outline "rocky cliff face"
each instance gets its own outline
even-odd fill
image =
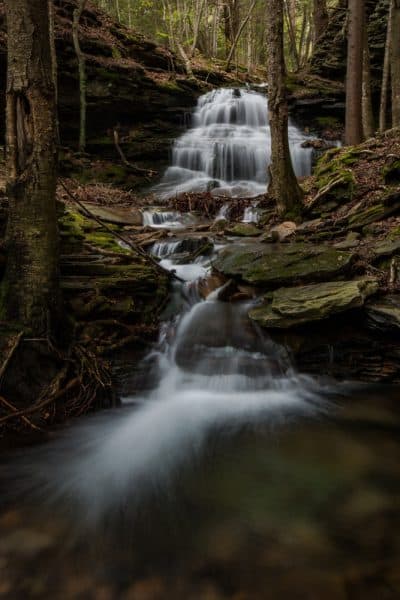
[[[194,105],[203,88],[224,79],[224,75],[216,73],[196,73],[200,81],[194,83],[186,79],[182,64],[168,49],[159,46],[120,24],[89,2],[82,16],[80,27],[81,45],[87,59],[88,143],[88,152],[116,159],[112,130],[117,126],[125,143],[124,149],[129,158],[156,161],[168,155],[169,140],[183,124],[185,112]],[[62,145],[76,147],[78,138],[79,116],[79,86],[77,62],[72,41],[72,16],[77,0],[54,0],[56,9],[56,45],[58,61],[59,112]],[[6,72],[6,32],[4,3],[0,1],[0,141],[4,136],[4,115]],[[201,77],[207,77],[208,85],[201,82]]]
[[[346,70],[346,40],[347,0],[340,0],[336,8],[332,10],[329,25],[325,33],[319,41],[311,62],[311,69],[314,74],[334,80],[344,81]],[[382,75],[382,69],[385,45],[387,18],[389,6],[389,0],[366,0],[369,45],[371,58],[372,81],[375,91],[379,91]]]

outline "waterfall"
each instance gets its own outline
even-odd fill
[[[175,141],[172,151],[172,163],[164,175],[162,182],[155,188],[155,192],[163,198],[186,192],[212,191],[214,195],[225,195],[233,197],[251,197],[265,193],[267,186],[267,168],[270,163],[271,139],[268,118],[268,101],[264,95],[244,89],[219,89],[208,93],[200,98],[192,120],[192,127]],[[307,138],[290,122],[289,127],[289,137],[293,164],[297,176],[309,175],[311,171],[312,149],[302,148],[302,144]]]

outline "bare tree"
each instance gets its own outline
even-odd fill
[[[363,70],[364,24],[365,19],[364,12],[364,0],[349,0],[348,39],[347,75],[346,80],[346,114],[345,143],[348,145],[355,145],[361,143],[363,139],[362,112],[362,74]]]
[[[288,136],[288,107],[285,92],[285,69],[283,39],[283,6],[281,0],[267,0],[267,53],[269,114],[271,133],[271,156],[269,193],[276,202],[280,213],[283,214],[288,211],[301,212],[303,193],[298,183],[293,168],[290,154]]]
[[[78,0],[78,4],[73,13],[73,23],[72,28],[73,38],[73,42],[78,64],[79,80],[80,110],[79,148],[82,153],[85,149],[86,145],[86,119],[87,113],[86,90],[86,63],[84,54],[81,49],[79,38],[79,25],[81,17],[86,5],[87,0]]]
[[[390,75],[391,51],[391,41],[392,35],[391,33],[393,8],[394,4],[394,0],[390,0],[388,20],[387,21],[387,28],[385,49],[383,70],[381,90],[379,121],[379,128],[380,132],[385,132],[387,125],[387,112],[388,96]]]
[[[400,0],[393,0],[393,4],[391,18],[391,76],[392,98],[392,127],[400,127]]]

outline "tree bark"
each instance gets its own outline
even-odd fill
[[[86,90],[86,86],[87,82],[86,77],[86,64],[85,57],[81,49],[79,39],[79,25],[81,17],[86,5],[87,0],[79,0],[77,8],[73,11],[73,18],[72,31],[74,47],[78,63],[79,81],[80,107],[79,150],[84,153],[86,145],[86,119],[87,113]]]
[[[42,336],[54,331],[59,307],[59,249],[55,199],[56,177],[56,118],[55,95],[52,67],[48,3],[41,0],[5,0],[8,36],[8,66],[6,100],[6,151],[7,193],[9,200],[9,210],[7,234],[7,263],[2,289],[2,316],[19,322],[35,335]]]
[[[363,71],[362,94],[362,118],[364,139],[370,139],[374,134],[375,130],[371,88],[371,76],[370,57],[369,48],[368,31],[365,22],[364,25],[364,37],[363,60]]]
[[[285,71],[283,37],[283,6],[281,0],[267,0],[267,52],[268,90],[269,115],[271,134],[271,157],[269,194],[276,201],[279,212],[283,214],[290,211],[297,213],[301,211],[303,194],[295,176],[290,154],[288,135],[288,107],[285,92]]]
[[[327,8],[326,0],[313,0],[313,13],[314,35],[314,46],[325,31],[329,21],[329,16]]]
[[[348,39],[347,75],[346,80],[346,114],[345,143],[348,145],[356,145],[362,142],[363,138],[362,115],[362,81],[364,36],[363,32],[364,28],[364,0],[349,0]]]
[[[242,22],[237,32],[234,40],[231,46],[228,56],[225,69],[228,71],[235,52],[237,46],[243,31],[248,23],[256,4],[256,0],[253,1],[245,18]]]
[[[393,7],[391,17],[391,75],[392,97],[392,127],[400,127],[400,0],[393,0]]]
[[[380,104],[379,121],[379,128],[380,132],[384,132],[387,127],[387,109],[390,74],[390,66],[391,58],[390,54],[391,42],[391,37],[392,16],[394,0],[390,0],[390,5],[387,24],[387,29],[385,49],[383,69]]]

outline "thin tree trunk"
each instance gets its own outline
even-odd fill
[[[391,76],[392,98],[392,127],[400,127],[400,0],[393,0],[393,8],[391,16]]]
[[[370,58],[369,47],[368,32],[365,21],[364,26],[364,37],[363,60],[362,106],[362,118],[364,139],[370,139],[374,134],[375,130],[371,89],[371,81]]]
[[[7,193],[9,200],[7,239],[7,263],[2,289],[2,317],[17,320],[35,336],[44,336],[54,331],[59,307],[59,275],[58,271],[59,253],[55,198],[56,176],[56,142],[55,95],[52,67],[48,3],[41,0],[5,0],[8,35],[8,72],[6,98],[6,151]]]
[[[79,39],[79,25],[81,17],[86,5],[86,0],[79,0],[77,8],[73,11],[73,24],[72,26],[73,42],[78,64],[79,80],[80,108],[80,119],[79,142],[79,148],[81,152],[85,152],[86,142],[86,119],[87,115],[86,88],[86,64],[85,57],[81,49]]]
[[[283,38],[283,8],[281,0],[267,0],[267,52],[269,117],[271,132],[271,157],[269,194],[276,201],[279,212],[283,214],[288,212],[299,213],[302,208],[302,191],[298,184],[294,171],[290,155],[288,135],[288,107],[285,92],[285,72]]]
[[[329,16],[327,8],[326,0],[313,0],[313,12],[314,34],[314,47],[318,40],[325,31],[327,26],[329,22]]]
[[[242,22],[238,30],[235,38],[229,52],[226,64],[226,70],[229,70],[233,57],[235,51],[243,31],[247,24],[251,16],[256,4],[256,0],[253,0],[249,10],[245,18]]]
[[[193,56],[197,46],[199,35],[201,21],[206,2],[206,0],[200,0],[200,3],[197,8],[195,20],[192,45],[189,53],[188,57],[190,60]]]
[[[285,14],[287,22],[287,27],[289,36],[290,48],[293,61],[294,70],[298,72],[299,66],[299,57],[297,49],[296,34],[296,16],[295,5],[293,9],[293,3],[289,4],[288,0],[285,0]]]
[[[347,72],[346,83],[346,114],[345,143],[348,145],[356,145],[362,142],[363,138],[362,115],[362,82],[364,37],[363,33],[364,27],[364,0],[349,0],[348,46]]]
[[[385,49],[383,69],[380,104],[379,121],[379,128],[380,132],[384,132],[387,127],[387,110],[389,86],[390,75],[391,51],[390,52],[391,44],[391,37],[392,17],[394,2],[394,0],[390,0],[390,5],[387,23],[387,29]]]

